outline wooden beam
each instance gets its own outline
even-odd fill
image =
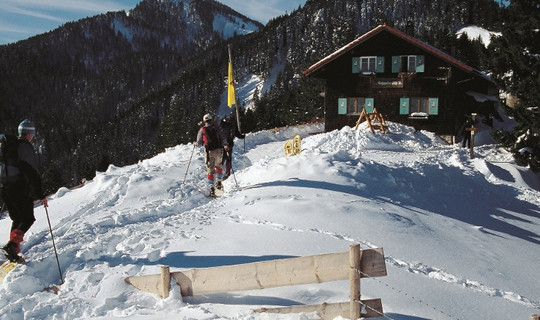
[[[166,298],[169,296],[170,288],[170,283],[171,279],[170,268],[167,266],[165,266],[161,268],[161,284],[162,282],[161,289],[162,291],[160,295],[162,298]]]
[[[219,267],[195,269],[172,273],[172,277],[176,279],[181,288],[182,296],[199,295],[268,288],[315,283],[320,283],[348,279],[349,266],[348,261],[348,252],[303,257],[283,259]]]
[[[307,313],[316,312],[321,319],[333,319],[338,316],[349,319],[350,313],[350,302],[343,302],[341,303],[324,303],[320,305],[304,305],[273,308],[262,308],[255,310],[255,312],[262,313],[275,313],[279,314],[298,313]],[[360,301],[365,307],[366,312],[361,314],[360,318],[371,318],[380,317],[385,314],[383,312],[381,299],[370,299]]]
[[[349,272],[350,290],[350,312],[349,319],[356,319],[360,318],[361,311],[360,300],[361,297],[360,292],[360,283],[361,253],[360,246],[361,245],[358,244],[350,246],[349,259],[350,268]]]
[[[376,248],[370,249],[361,250],[360,257],[360,262],[361,264],[360,269],[362,278],[369,277],[380,277],[387,276],[387,272],[386,267],[383,248]]]
[[[174,272],[170,274],[180,286],[182,296],[188,296],[268,288],[292,285],[296,285],[343,280],[349,279],[350,264],[349,259],[349,252],[265,261],[236,265],[194,269],[183,271]],[[360,261],[361,277],[373,277],[386,276],[386,267],[382,248],[361,250],[361,257]],[[160,295],[164,292],[162,275],[145,275],[128,277],[124,280],[143,291]]]
[[[124,279],[127,283],[142,291],[158,295],[162,292],[161,285],[162,281],[161,280],[161,274],[157,275],[148,275],[128,277]]]

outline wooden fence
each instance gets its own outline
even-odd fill
[[[379,277],[387,275],[386,267],[382,248],[361,250],[359,245],[355,244],[350,247],[348,252],[317,255],[303,257],[272,260],[235,265],[193,269],[184,271],[170,272],[169,267],[161,267],[161,274],[126,277],[126,282],[145,292],[156,294],[163,298],[168,297],[170,289],[170,282],[173,277],[180,287],[181,296],[188,296],[221,293],[316,283],[344,280],[349,280],[350,286],[350,301],[341,303],[325,303],[313,306],[305,305],[276,308],[263,308],[255,311],[259,312],[282,313],[317,312],[322,319],[332,319],[338,316],[352,319],[376,317],[383,315],[381,299],[360,300],[360,279],[364,277]]]

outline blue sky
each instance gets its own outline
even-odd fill
[[[0,45],[14,42],[55,29],[66,22],[74,21],[110,11],[129,10],[135,7],[142,0],[0,0]],[[297,9],[299,5],[303,5],[307,0],[220,0],[220,2],[249,17],[260,22],[265,23],[272,18]]]

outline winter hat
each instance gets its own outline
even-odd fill
[[[35,134],[35,127],[34,123],[27,119],[25,119],[19,124],[18,129],[18,133],[19,135],[24,134]]]
[[[204,123],[205,122],[210,121],[212,120],[212,116],[209,114],[205,114],[203,118]]]

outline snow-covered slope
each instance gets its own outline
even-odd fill
[[[139,291],[123,281],[128,276],[159,273],[160,266],[166,265],[178,270],[344,251],[353,243],[359,243],[361,248],[384,247],[388,277],[361,280],[363,298],[381,298],[387,318],[398,319],[526,319],[540,311],[540,280],[537,270],[540,259],[540,192],[538,176],[512,163],[510,155],[492,145],[482,145],[476,149],[476,159],[469,159],[467,150],[447,145],[432,134],[390,122],[390,134],[349,129],[310,135],[323,130],[321,124],[248,134],[245,144],[238,140],[235,149],[235,175],[226,181],[227,195],[215,200],[207,199],[199,190],[204,187],[203,153],[191,145],[178,145],[153,158],[122,168],[112,166],[79,189],[71,190],[61,189],[50,199],[49,213],[65,281],[57,295],[41,290],[60,281],[44,208],[36,207],[37,222],[27,234],[22,248],[29,262],[8,275],[0,289],[0,319],[316,319],[316,314],[272,315],[253,313],[259,307],[348,301],[348,281],[183,298],[175,285],[166,300]],[[303,137],[301,155],[284,157],[283,143],[297,134]],[[7,240],[10,221],[5,216],[0,222],[0,235]]]

